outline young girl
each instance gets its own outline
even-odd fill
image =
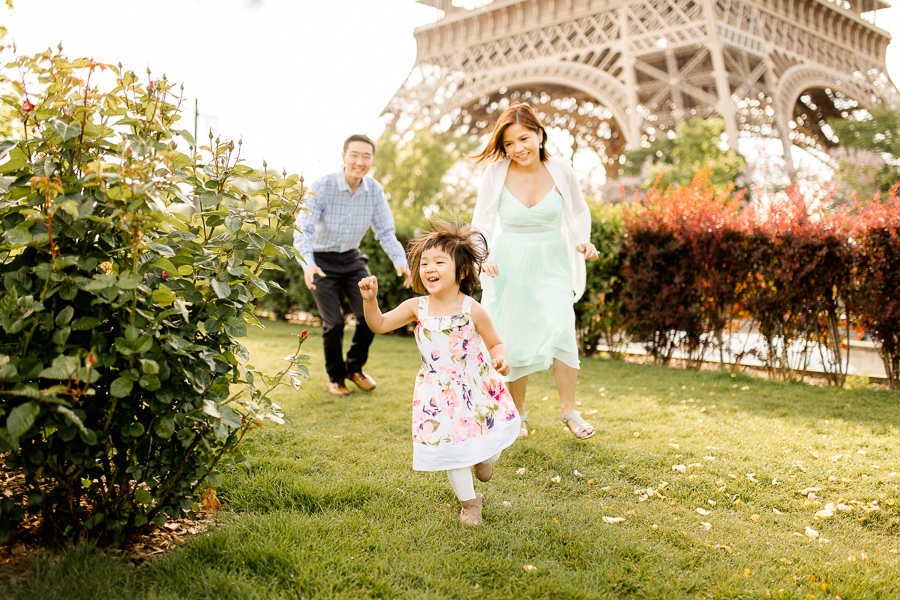
[[[485,361],[481,349],[483,340],[489,352],[493,368],[505,375],[509,370],[505,349],[486,311],[470,296],[478,282],[480,267],[487,253],[484,237],[467,226],[458,226],[432,219],[430,231],[417,238],[409,250],[413,291],[424,296],[407,300],[390,312],[382,315],[377,303],[377,279],[369,276],[359,282],[367,323],[374,333],[385,333],[415,321],[415,336],[423,361],[417,376],[412,404],[413,469],[419,471],[447,471],[451,486],[462,505],[460,520],[464,525],[480,525],[484,495],[475,493],[470,468],[474,467],[475,475],[484,483],[492,477],[494,463],[502,451],[516,440],[520,425],[515,406],[501,379]]]

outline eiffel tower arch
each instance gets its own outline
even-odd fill
[[[739,136],[780,139],[789,171],[792,145],[822,151],[832,146],[824,120],[886,101],[897,104],[898,93],[887,74],[884,55],[891,36],[874,24],[877,10],[889,6],[882,0],[531,0],[417,0],[440,11],[436,22],[416,29],[417,59],[413,70],[382,113],[389,127],[400,131],[423,125],[478,134],[489,131],[498,113],[513,99],[527,101],[537,109],[546,125],[569,131],[575,148],[590,148],[599,153],[609,179],[617,178],[622,152],[654,143],[690,116],[722,117],[730,146],[736,149]]]

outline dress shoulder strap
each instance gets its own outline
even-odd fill
[[[471,309],[474,299],[470,296],[466,295],[462,304],[462,314],[471,315]]]
[[[428,296],[422,296],[418,298],[418,304],[417,317],[419,321],[421,321],[428,316]]]

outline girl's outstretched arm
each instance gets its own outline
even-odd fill
[[[396,329],[416,320],[418,299],[414,298],[404,301],[401,305],[385,314],[381,313],[377,301],[377,292],[378,286],[376,277],[370,276],[360,280],[359,285],[360,291],[364,301],[364,311],[367,324],[374,333],[385,333]]]
[[[506,350],[489,316],[484,308],[477,302],[473,302],[471,312],[475,327],[485,344],[491,357],[491,365],[502,375],[507,376],[510,370],[508,363]]]

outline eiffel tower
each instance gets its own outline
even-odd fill
[[[880,0],[487,0],[417,0],[440,11],[435,23],[416,28],[417,60],[412,72],[382,113],[389,128],[401,131],[421,125],[478,135],[490,130],[497,115],[515,98],[534,105],[546,125],[570,131],[574,148],[591,148],[600,155],[608,180],[617,179],[622,152],[652,144],[691,116],[722,117],[729,145],[736,149],[739,136],[780,139],[788,172],[794,171],[789,154],[792,145],[822,152],[833,146],[825,120],[886,101],[897,105],[897,91],[887,74],[885,60],[890,34],[875,25],[875,12],[890,5]]]

